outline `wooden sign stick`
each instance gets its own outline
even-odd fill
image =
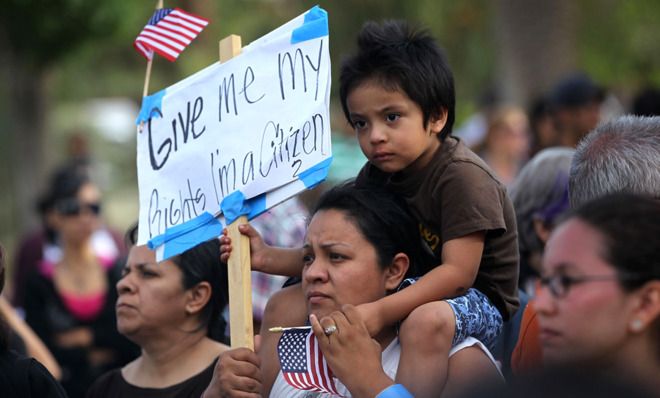
[[[241,234],[238,229],[238,225],[247,223],[247,216],[240,216],[239,218],[227,226],[228,235],[231,239],[232,245],[232,251],[228,261],[228,272],[230,331],[231,348],[245,347],[254,350],[253,340],[254,336],[252,313],[250,248],[249,243],[249,238]],[[219,42],[220,62],[224,62],[238,55],[241,51],[241,37],[236,35],[230,35]]]

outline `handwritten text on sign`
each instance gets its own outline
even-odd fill
[[[166,89],[159,107],[154,107],[143,132],[138,135],[138,175],[140,195],[140,223],[138,243],[142,244],[172,227],[193,219],[206,211],[216,214],[223,199],[238,189],[248,198],[276,189],[297,179],[300,173],[331,156],[328,107],[330,84],[330,65],[327,35],[292,44],[290,23],[244,48],[242,54],[226,63],[213,65]]]

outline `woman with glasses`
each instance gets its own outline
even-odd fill
[[[114,309],[116,294],[114,287],[120,272],[115,266],[116,258],[100,256],[92,244],[92,236],[100,227],[100,192],[85,172],[73,167],[60,173],[53,179],[50,191],[54,210],[52,219],[61,252],[54,262],[42,261],[38,268],[28,277],[24,302],[27,322],[44,341],[62,367],[62,384],[70,397],[81,397],[94,379],[107,370],[124,363],[134,356],[136,349],[116,331]]]
[[[660,200],[625,194],[618,194],[598,199],[584,205],[554,230],[546,246],[543,259],[541,284],[534,302],[540,325],[540,337],[544,360],[547,365],[573,366],[583,369],[590,369],[646,386],[657,394],[660,389]]]

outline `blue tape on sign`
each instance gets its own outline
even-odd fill
[[[242,192],[236,191],[231,194],[225,197],[220,204],[220,207],[225,217],[226,223],[230,224],[234,221],[240,216],[249,214],[250,210],[249,204]]]
[[[166,88],[160,91],[149,96],[143,98],[140,112],[136,120],[136,125],[140,125],[141,122],[147,122],[152,116],[156,117],[160,117],[162,114],[161,107],[163,98],[166,93]],[[156,108],[159,112],[153,112]]]
[[[299,178],[305,185],[306,189],[311,189],[320,183],[325,180],[328,174],[329,168],[332,162],[332,157],[331,157],[319,163],[300,173]]]
[[[264,193],[253,198],[248,201],[249,211],[248,215],[248,219],[251,220],[262,213],[267,210],[266,207],[266,197],[267,193]]]
[[[394,384],[385,389],[378,394],[375,398],[414,398],[412,394],[401,384]]]
[[[164,259],[170,258],[212,238],[217,237],[221,235],[223,226],[212,214],[206,212],[197,217],[177,226],[167,229],[165,233],[149,240],[147,246],[152,250],[164,244]]]
[[[314,6],[309,12],[305,14],[304,23],[293,31],[291,37],[291,44],[295,44],[301,42],[329,35],[327,12],[318,6]]]

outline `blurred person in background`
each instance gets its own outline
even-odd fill
[[[75,160],[58,167],[52,175],[48,187],[39,200],[36,207],[41,221],[41,226],[35,230],[26,234],[19,242],[13,264],[12,281],[13,294],[12,299],[12,304],[19,309],[23,308],[25,297],[25,286],[28,276],[40,267],[41,263],[56,264],[62,256],[61,240],[58,236],[55,224],[56,212],[54,195],[56,195],[57,186],[71,174],[76,173],[89,175],[87,164]],[[117,258],[125,256],[125,246],[121,237],[117,232],[103,223],[99,217],[98,226],[93,231],[91,239],[91,246],[98,257],[111,261]]]
[[[569,171],[569,200],[571,208],[576,208],[590,201],[612,193],[633,193],[660,199],[660,117],[623,116],[602,124],[584,138],[577,147],[572,159]],[[537,314],[533,306],[528,305],[524,312],[519,338],[513,354],[512,362],[514,369],[519,373],[541,365],[541,357]]]
[[[660,116],[660,89],[648,86],[642,89],[636,94],[633,100],[631,112],[633,115],[642,116]]]
[[[107,370],[125,363],[136,356],[135,347],[116,331],[114,309],[116,298],[115,284],[119,276],[117,251],[100,253],[92,243],[94,234],[100,227],[101,196],[99,190],[86,173],[74,166],[58,173],[52,182],[49,196],[53,207],[52,226],[58,241],[59,255],[51,257],[47,255],[27,279],[24,298],[26,321],[46,344],[62,367],[62,384],[71,398],[81,397],[94,379]]]
[[[605,91],[593,82],[591,78],[583,73],[575,73],[564,77],[551,91],[549,97],[550,109],[558,136],[558,145],[562,146],[575,147],[582,138],[590,131],[597,126],[600,120],[601,105],[605,98]]]
[[[212,239],[167,260],[157,262],[155,253],[146,246],[132,246],[120,280],[115,286],[119,297],[116,306],[118,331],[141,347],[141,355],[124,367],[110,371],[96,381],[89,391],[87,397],[136,397],[198,398],[210,383],[217,358],[228,348],[223,342],[226,323],[220,314],[228,301],[227,265],[220,262],[219,241]],[[137,227],[128,232],[132,244],[136,243]]]
[[[513,181],[520,169],[527,160],[529,152],[529,125],[527,116],[523,110],[514,106],[502,106],[493,111],[489,120],[486,135],[482,147],[478,152],[480,156],[491,168],[501,182],[508,187]]]
[[[575,150],[567,147],[555,147],[542,150],[525,165],[511,187],[510,192],[516,213],[518,232],[518,245],[520,253],[520,262],[519,285],[527,294],[533,294],[534,285],[540,274],[542,253],[545,244],[552,230],[557,223],[569,210],[568,188],[568,176],[572,158]]]
[[[10,349],[11,325],[7,325],[3,316],[0,316],[0,392],[3,397],[51,397],[55,398],[66,397],[66,393],[55,379],[41,363],[32,358],[25,358]],[[5,278],[4,251],[0,244],[0,295],[4,287]]]
[[[615,379],[620,379],[645,388],[657,395],[660,390],[660,287],[660,202],[655,198],[618,193],[606,196],[584,204],[554,230],[546,246],[543,258],[541,285],[534,300],[534,306],[538,314],[541,345],[545,364],[597,372]]]
[[[558,133],[555,128],[553,118],[550,109],[550,102],[546,96],[541,96],[533,101],[528,113],[530,128],[530,157],[532,157],[545,148],[553,147],[558,145]]]
[[[493,112],[497,107],[500,100],[497,91],[493,86],[481,93],[477,101],[477,110],[465,120],[461,125],[454,129],[452,135],[459,138],[471,149],[475,151],[479,149],[483,144],[487,134],[489,121]]]
[[[569,210],[568,189],[568,175],[574,149],[563,147],[546,148],[536,154],[523,168],[514,183],[510,191],[516,214],[518,229],[518,245],[520,253],[519,294],[521,298],[521,308],[503,334],[511,336],[505,343],[502,363],[507,371],[507,364],[513,374],[517,374],[540,366],[542,354],[538,340],[538,325],[533,307],[528,300],[532,297],[540,275],[542,256],[545,244],[552,230]]]

